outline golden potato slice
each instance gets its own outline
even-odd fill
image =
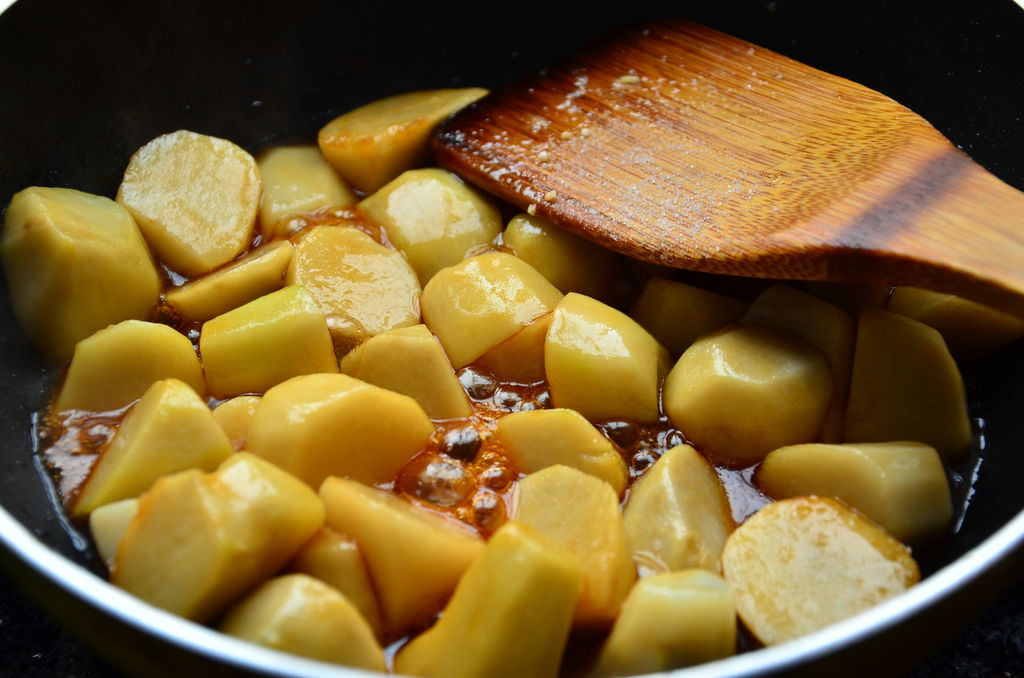
[[[756,298],[742,318],[742,322],[749,324],[763,324],[782,330],[820,350],[828,360],[833,375],[833,392],[821,436],[823,442],[840,442],[843,436],[843,423],[849,386],[853,355],[855,331],[854,323],[850,316],[839,308],[816,297],[786,285],[776,284],[766,289]]]
[[[518,256],[535,268],[563,293],[575,292],[607,302],[611,300],[620,266],[615,253],[605,249],[577,235],[537,217],[519,213],[509,222],[503,234],[503,242]]]
[[[347,354],[340,363],[341,372],[371,384],[409,396],[416,400],[431,419],[444,419],[466,417],[473,413],[468,398],[453,370],[442,346],[425,325],[420,325],[393,330],[376,335]]]
[[[200,333],[200,352],[209,390],[214,395],[221,398],[240,394],[260,393],[294,376],[313,373],[336,373],[338,367],[326,321],[315,300],[300,286],[288,286],[205,322]]]
[[[204,401],[186,384],[176,379],[168,379],[155,382],[125,417],[117,432],[96,463],[82,487],[73,505],[72,516],[83,517],[101,505],[137,496],[145,491],[160,477],[192,468],[212,471],[233,453],[231,443],[212,415]]]
[[[358,229],[341,226],[318,226],[306,233],[295,247],[295,253],[287,272],[287,283],[302,285],[316,301],[323,312],[335,343],[343,353],[367,339],[382,332],[420,323],[418,300],[420,288],[416,275],[400,252],[382,246]]]
[[[719,556],[727,538],[734,528],[729,504],[723,487],[714,469],[698,452],[688,445],[680,445],[669,450],[632,486],[629,499],[623,511],[623,524],[631,552],[642,574],[701,568],[715,572],[719,570]]]
[[[323,524],[324,508],[314,492],[304,484],[273,465],[243,452],[234,454],[211,475],[192,470],[164,477],[139,499],[138,514],[132,519],[119,545],[111,579],[114,584],[156,606],[200,623],[212,620],[248,590],[276,573]]]
[[[552,318],[552,313],[547,313],[528,324],[509,338],[496,345],[475,361],[478,366],[490,371],[497,379],[527,383],[545,380],[544,351],[545,338]]]
[[[737,612],[747,627],[766,645],[773,645],[797,638],[859,613],[907,589],[920,579],[919,570],[908,549],[872,523],[832,498],[800,497],[769,504],[752,516],[728,538],[722,556],[723,575],[733,589]]]
[[[663,404],[669,419],[703,450],[736,464],[750,464],[758,461],[772,450],[785,445],[816,441],[820,434],[833,392],[831,370],[823,354],[808,344],[774,328],[762,326],[740,326],[704,336],[684,352],[665,380]]]
[[[106,198],[63,188],[30,187],[15,194],[6,210],[0,251],[15,316],[33,342],[52,360],[62,362],[70,358],[77,343],[111,324],[127,319],[147,318],[158,301],[161,283],[145,241],[130,214],[121,206]]]
[[[488,197],[466,184],[457,176],[443,169],[432,168],[408,171],[362,201],[358,206],[365,214],[384,227],[390,242],[405,254],[419,278],[421,285],[425,285],[440,269],[457,264],[473,249],[491,243],[502,230],[501,215]]]
[[[845,441],[850,442],[883,442],[897,440],[918,441],[934,447],[943,458],[955,457],[967,451],[972,440],[964,387],[959,371],[941,336],[936,330],[910,318],[877,309],[865,309],[860,318],[845,426]]]
[[[622,676],[660,672],[699,664],[731,656],[736,652],[737,621],[730,587],[720,576],[698,569],[659,574],[640,580],[633,588],[623,604],[621,613],[601,651],[595,672],[596,676]]]
[[[934,448],[915,442],[891,442],[836,445],[812,444],[789,446],[771,452],[762,463],[756,474],[757,485],[768,495],[777,499],[808,495],[830,496],[840,499],[874,521],[901,542],[915,544],[925,543],[939,536],[948,528],[953,513],[949,487],[941,460]]]
[[[386,638],[398,638],[413,625],[425,622],[443,606],[466,570],[483,550],[483,542],[462,525],[412,505],[387,492],[366,486],[355,481],[331,477],[320,487],[320,495],[327,512],[327,526],[356,540],[361,550],[380,603]]]
[[[244,449],[248,436],[248,429],[261,400],[261,396],[237,396],[221,403],[212,410],[213,418],[224,431],[236,450]]]
[[[102,330],[78,343],[59,395],[54,405],[56,411],[75,409],[95,411],[105,411],[118,409],[141,397],[152,384],[160,379],[174,378],[184,382],[199,394],[205,393],[205,384],[199,360],[191,343],[185,336],[165,325],[137,320],[126,320]]]
[[[670,363],[669,353],[649,333],[628,316],[598,301],[582,295],[572,293],[565,296],[555,309],[545,343],[545,367],[553,403],[558,407],[573,409],[592,421],[611,419],[629,419],[643,423],[656,421],[659,416],[659,387]]]
[[[90,532],[99,555],[109,569],[113,567],[119,543],[127,529],[128,525],[137,512],[138,508],[138,498],[129,498],[100,506],[89,515],[89,524]]]
[[[942,335],[951,354],[960,361],[971,361],[987,355],[1024,336],[1024,321],[1002,312],[957,296],[911,287],[895,287],[886,309],[892,312],[912,318],[937,330]]]
[[[267,581],[228,611],[219,628],[220,632],[266,647],[322,661],[382,672],[386,669],[383,652],[367,623],[348,599],[332,587],[312,577],[302,574],[290,574]]]
[[[480,556],[465,573],[438,623],[403,647],[396,660],[396,671],[403,674],[441,678],[520,677],[555,678],[558,674],[581,584],[580,565],[572,555],[523,523],[511,522],[505,524],[493,535]]]
[[[562,296],[540,273],[518,258],[504,253],[490,253],[467,259],[438,273],[424,288],[421,301],[424,321],[440,340],[455,369],[464,367],[553,309]]]
[[[520,471],[528,474],[558,464],[574,468],[606,481],[620,495],[624,492],[627,476],[627,468],[621,456],[608,439],[578,412],[566,409],[550,409],[511,413],[499,419],[494,433],[495,439]]]
[[[117,201],[129,210],[158,258],[174,270],[186,275],[199,275],[210,271],[236,257],[251,241],[261,193],[261,181],[256,161],[245,151],[227,140],[182,130],[156,137],[142,147],[131,157],[117,194]]]
[[[410,397],[381,388],[342,374],[314,374],[294,378],[267,390],[249,426],[247,447],[251,452],[276,464],[316,488],[330,475],[353,478],[368,484],[390,482],[410,459],[423,449],[435,428],[417,402]]]
[[[320,149],[326,159],[349,181],[360,190],[368,193],[376,190],[406,170],[426,164],[429,160],[427,144],[430,133],[437,124],[461,108],[485,96],[489,91],[479,88],[464,88],[420,91],[398,95],[375,101],[337,117],[320,130],[318,137]]]
[[[602,628],[610,627],[618,614],[623,600],[636,579],[636,569],[631,559],[623,528],[617,493],[608,483],[581,471],[561,465],[555,465],[534,473],[519,481],[512,519],[524,522],[564,547],[580,560],[583,572],[583,586],[574,616],[575,623],[580,626]]]
[[[749,306],[748,302],[661,277],[655,276],[647,279],[641,292],[629,309],[629,315],[648,331],[675,356],[679,356],[700,336],[718,330],[740,318]]]
[[[277,241],[259,248],[235,262],[217,271],[170,290],[165,295],[165,300],[183,320],[204,321],[231,310],[280,288],[284,285],[285,273],[292,258],[293,248],[289,241]]]
[[[282,231],[275,228],[281,220],[292,215],[310,213],[328,207],[345,207],[355,204],[358,199],[355,194],[327,161],[316,146],[280,146],[272,149],[259,156],[258,165],[262,180],[263,190],[260,206],[260,231],[265,239],[289,235],[286,229]]]
[[[357,609],[378,638],[382,636],[382,625],[378,603],[360,548],[353,539],[325,527],[300,549],[288,566],[290,570],[306,574],[322,581],[341,592]]]

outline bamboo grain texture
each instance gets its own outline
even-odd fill
[[[787,279],[882,282],[914,285],[965,295],[1024,317],[1024,195],[981,168],[918,115],[876,91],[703,26],[674,20],[626,28],[535,74],[495,92],[446,123],[433,138],[432,149],[438,161],[489,192],[626,255],[664,265],[707,272]]]

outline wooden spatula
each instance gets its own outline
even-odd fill
[[[1024,316],[1024,195],[981,168],[919,116],[878,92],[705,27],[676,20],[627,28],[532,76],[500,90],[455,117],[432,139],[436,159],[491,193],[629,256],[675,267],[718,273],[807,280],[872,280],[920,286],[960,294]]]

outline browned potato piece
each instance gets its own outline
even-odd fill
[[[503,242],[521,258],[535,268],[563,293],[575,292],[607,302],[611,300],[619,267],[616,254],[540,218],[520,213],[509,222],[503,234]]]
[[[949,487],[941,460],[934,448],[915,442],[891,442],[836,445],[809,444],[784,447],[771,452],[757,470],[757,484],[769,496],[778,499],[807,495],[831,496],[840,499],[878,524],[897,539],[905,543],[920,544],[938,537],[947,529],[953,513]]]
[[[349,181],[360,190],[368,193],[376,190],[406,170],[426,164],[429,159],[427,144],[429,135],[435,126],[454,112],[486,95],[488,90],[478,88],[420,91],[388,97],[357,108],[334,119],[321,129],[318,136],[319,146],[325,158]]]
[[[468,398],[453,370],[441,344],[423,324],[389,331],[371,338],[347,354],[340,363],[341,372],[375,385],[414,398],[432,419],[468,417],[472,411]]]
[[[434,430],[433,425],[416,401],[407,396],[377,387],[346,375],[336,374],[311,374],[291,379],[267,390],[249,426],[248,450],[276,464],[316,488],[330,475],[348,477],[370,484],[390,482],[404,465],[424,447]]]
[[[422,302],[424,321],[440,340],[455,369],[464,367],[554,308],[562,296],[540,273],[518,258],[504,253],[490,253],[467,259],[438,273],[424,288]]]
[[[487,196],[466,184],[459,177],[443,169],[432,168],[408,171],[362,201],[358,208],[384,227],[390,241],[405,254],[423,286],[441,269],[458,264],[474,249],[491,243],[500,232],[502,224],[500,213]]]
[[[553,403],[558,407],[573,409],[592,421],[624,418],[643,423],[656,421],[659,416],[659,386],[670,362],[670,355],[652,336],[632,319],[615,309],[589,297],[573,293],[565,296],[556,308],[545,340],[545,366]]]
[[[355,228],[340,226],[318,226],[305,233],[297,245],[287,273],[287,283],[302,285],[316,301],[326,316],[331,335],[341,352],[346,352],[372,336],[390,330],[417,324],[420,320],[418,301],[420,286],[412,269],[401,253],[380,245],[369,236]]]
[[[370,628],[350,601],[332,587],[312,577],[301,574],[290,574],[266,582],[231,609],[218,627],[223,633],[270,648],[322,661],[375,671],[385,671],[384,655]]]
[[[283,146],[271,149],[260,156],[258,163],[263,185],[263,191],[260,207],[260,231],[265,238],[290,235],[287,229],[277,229],[280,220],[292,215],[312,212],[329,207],[347,207],[357,202],[357,197],[315,146]]]
[[[489,371],[499,379],[526,383],[542,381],[545,377],[544,354],[544,347],[546,336],[552,317],[552,313],[546,313],[528,324],[509,338],[496,345],[475,361],[477,365]]]
[[[720,480],[711,465],[693,447],[681,445],[669,450],[631,487],[629,499],[623,512],[623,524],[632,555],[642,572],[663,572],[699,568],[717,572],[722,547],[734,527],[729,504]]]
[[[131,215],[121,206],[106,198],[63,188],[31,187],[16,193],[5,211],[0,249],[14,314],[33,342],[52,360],[63,362],[70,358],[77,343],[109,325],[127,319],[146,318],[158,301],[161,283],[145,242]]]
[[[860,318],[849,399],[845,422],[845,441],[850,442],[882,442],[900,440],[918,441],[933,446],[944,459],[965,453],[971,444],[972,437],[963,382],[956,364],[937,331],[913,319],[877,309],[865,309]]]
[[[405,646],[396,659],[396,670],[404,674],[441,678],[520,677],[555,678],[558,674],[581,584],[580,565],[572,555],[524,524],[511,521],[502,526],[492,537],[480,556],[463,576],[439,622]]]
[[[306,543],[289,564],[289,569],[315,577],[336,589],[352,602],[377,636],[382,637],[382,625],[378,603],[361,551],[355,540],[325,527]]]
[[[160,477],[191,468],[212,471],[233,453],[231,443],[213,417],[205,402],[186,384],[176,379],[166,379],[154,383],[125,417],[113,439],[102,453],[84,484],[74,503],[72,512],[75,517],[85,516],[96,508],[108,503],[137,496],[145,491]]]
[[[960,297],[912,287],[898,287],[893,290],[887,307],[889,311],[912,318],[934,328],[942,335],[951,354],[959,360],[970,361],[984,356],[1024,336],[1024,321],[994,309]]]
[[[602,649],[595,672],[596,676],[621,676],[651,673],[700,664],[733,655],[736,650],[736,615],[729,585],[720,577],[704,570],[685,570],[651,576],[637,582],[624,602],[621,613]]]
[[[300,481],[271,464],[244,452],[231,455],[214,474],[205,474],[192,470],[165,477],[139,499],[138,514],[132,519],[120,543],[111,582],[151,604],[197,622],[207,622],[218,616],[238,597],[279,570],[322,525],[325,511],[316,494]]]
[[[77,344],[63,385],[54,406],[57,411],[76,409],[95,411],[115,410],[125,406],[143,395],[152,384],[160,379],[173,378],[183,381],[199,394],[205,394],[205,384],[199,360],[188,338],[166,325],[136,320],[127,320],[101,330]]]
[[[815,441],[820,433],[833,391],[831,371],[822,353],[804,342],[773,328],[761,326],[741,326],[704,336],[696,341],[680,358],[665,380],[663,403],[670,420],[703,450],[737,464],[749,464],[760,460],[771,450],[784,445]]]
[[[578,626],[602,628],[610,627],[618,614],[622,602],[636,579],[636,570],[631,559],[624,532],[617,494],[607,482],[567,466],[555,465],[534,473],[519,481],[516,500],[512,518],[524,522],[567,549],[580,560],[583,571],[583,585],[574,619]]]
[[[165,300],[183,319],[204,321],[227,312],[253,300],[281,288],[284,284],[285,273],[292,258],[293,246],[289,241],[277,241],[257,249],[235,262],[217,271],[170,290],[165,295]]]
[[[300,286],[289,286],[207,321],[202,328],[200,338],[200,351],[209,389],[214,396],[223,397],[249,393],[262,393],[273,386],[297,375],[338,372],[338,366],[324,315],[312,297]]]
[[[546,409],[511,413],[500,418],[494,433],[495,438],[518,469],[528,474],[558,464],[564,465],[590,474],[609,483],[620,496],[626,486],[627,468],[621,456],[609,440],[578,412],[566,409]]]
[[[722,328],[742,316],[749,305],[744,301],[679,282],[656,276],[647,280],[640,294],[629,309],[629,315],[648,331],[675,356],[679,356],[700,336]]]
[[[797,638],[857,614],[907,589],[920,579],[919,570],[908,549],[873,524],[834,499],[817,497],[798,497],[769,504],[741,525],[727,540],[722,556],[723,575],[733,589],[738,614],[748,628],[766,645],[773,645]]]
[[[821,437],[824,442],[840,442],[843,435],[843,422],[849,386],[853,355],[855,331],[853,320],[841,309],[816,297],[786,285],[776,284],[763,291],[755,300],[742,318],[742,322],[750,324],[762,324],[778,328],[806,342],[821,351],[828,360],[833,375],[833,392]]]
[[[236,450],[244,449],[248,436],[248,430],[253,417],[261,400],[261,396],[236,396],[225,401],[216,406],[212,411],[213,418],[222,428]]]
[[[117,200],[129,210],[159,259],[176,271],[188,275],[196,275],[208,272],[232,259],[244,250],[251,240],[260,199],[261,181],[256,161],[245,151],[227,140],[182,130],[156,137],[139,149],[130,160],[117,194]]]
[[[320,487],[320,495],[327,512],[327,525],[340,533],[351,537],[359,544],[380,603],[386,638],[399,638],[413,625],[425,622],[444,605],[464,573],[484,548],[482,541],[462,525],[448,520],[435,513],[418,508],[387,492],[363,485],[355,481],[331,477]]]

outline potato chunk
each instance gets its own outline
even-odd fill
[[[439,270],[461,262],[471,249],[488,244],[500,233],[502,225],[500,213],[487,197],[465,183],[457,176],[445,170],[432,168],[408,171],[362,201],[358,207],[386,230],[389,240],[404,253],[424,286]]]
[[[574,617],[576,625],[600,628],[610,627],[618,614],[622,602],[636,579],[636,571],[630,556],[623,528],[617,495],[609,484],[586,473],[561,465],[555,465],[534,473],[519,481],[517,498],[512,518],[526,523],[557,543],[565,547],[579,559],[583,570],[583,587]]]
[[[552,317],[552,313],[547,313],[534,320],[510,337],[493,347],[475,361],[478,366],[489,371],[498,379],[526,383],[545,380],[544,345]]]
[[[611,300],[619,267],[616,254],[597,245],[577,235],[537,217],[520,213],[509,222],[503,234],[504,244],[512,248],[516,255],[535,268],[563,293],[575,292],[607,302]]]
[[[340,365],[341,372],[374,385],[409,396],[416,400],[431,419],[468,417],[472,411],[468,398],[455,374],[442,346],[423,324],[381,333],[357,347],[343,358]]]
[[[272,388],[266,392],[249,427],[248,450],[276,464],[317,489],[327,476],[335,475],[352,478],[368,484],[390,482],[407,462],[425,446],[434,429],[423,410],[412,398],[339,374],[314,374],[294,378]]]
[[[748,307],[746,302],[727,296],[654,275],[646,281],[640,294],[629,309],[629,315],[648,331],[675,356],[679,356],[700,336],[720,329],[741,317]]]
[[[214,619],[241,595],[279,570],[322,525],[325,511],[316,494],[304,484],[273,465],[244,452],[233,455],[211,475],[192,470],[163,478],[140,498],[138,511],[120,542],[111,582],[154,605],[200,623]]]
[[[130,498],[103,505],[94,510],[89,517],[89,524],[90,532],[99,555],[109,570],[113,567],[116,558],[117,548],[130,522],[138,512],[138,499]]]
[[[258,165],[262,180],[263,190],[260,206],[260,231],[265,239],[288,235],[287,228],[282,231],[275,228],[282,219],[297,214],[310,213],[328,207],[347,207],[357,202],[357,196],[324,158],[316,146],[283,146],[271,149],[260,156]]]
[[[778,499],[812,494],[839,498],[877,523],[899,541],[914,544],[925,543],[944,533],[953,515],[949,487],[941,460],[934,448],[914,442],[893,442],[835,445],[809,444],[784,447],[769,453],[757,471],[757,484],[769,496]]]
[[[736,652],[736,614],[729,585],[719,576],[703,570],[686,570],[652,576],[637,582],[623,604],[622,611],[602,649],[595,672],[596,676],[622,676],[652,673],[695,665],[731,656]]]
[[[160,281],[148,249],[131,215],[121,206],[106,198],[63,188],[31,187],[16,193],[6,210],[0,251],[15,316],[33,342],[52,360],[62,362],[70,358],[77,343],[109,325],[127,319],[147,318],[159,299]]]
[[[201,329],[200,350],[210,392],[219,398],[248,393],[262,393],[273,386],[295,376],[313,373],[336,373],[338,368],[325,318],[313,298],[300,286],[289,286],[207,321]]]
[[[865,309],[860,319],[845,426],[845,441],[850,442],[883,442],[895,440],[918,441],[934,447],[943,458],[951,458],[966,452],[972,440],[964,387],[959,371],[940,334],[935,330],[915,320],[877,309]]]
[[[370,628],[351,602],[329,585],[304,574],[292,574],[275,578],[265,583],[231,609],[218,627],[223,633],[270,648],[322,661],[375,671],[385,671],[383,651],[376,641]]]
[[[205,403],[187,384],[176,379],[166,379],[154,383],[126,416],[117,432],[94,466],[75,501],[72,513],[76,518],[86,515],[99,506],[119,500],[137,496],[145,491],[160,477],[191,468],[212,471],[233,453],[231,443],[213,417]]]
[[[365,486],[355,481],[331,477],[320,487],[320,495],[327,512],[327,526],[355,539],[363,553],[368,570],[380,602],[386,638],[398,638],[412,625],[424,622],[444,605],[462,575],[483,550],[483,542],[467,529],[438,515],[416,507],[387,492]]]
[[[423,316],[426,324],[439,338],[455,369],[466,366],[540,317],[552,310],[563,296],[541,274],[520,259],[506,253],[490,253],[467,259],[438,273],[424,288],[422,299]]]
[[[698,339],[680,358],[665,380],[663,403],[670,420],[702,449],[736,464],[750,464],[758,461],[773,449],[786,445],[815,441],[820,434],[833,392],[831,370],[823,354],[813,347],[774,328],[759,326],[743,326],[721,331]]]
[[[295,556],[289,565],[290,570],[306,574],[322,581],[336,589],[352,602],[377,636],[382,637],[382,625],[378,603],[360,548],[352,538],[325,527],[318,532]]]
[[[896,287],[890,297],[887,309],[894,313],[912,318],[937,330],[942,335],[951,354],[959,360],[970,361],[984,356],[1024,336],[1024,321],[991,308],[954,295],[940,293],[913,287]]]
[[[244,250],[251,240],[261,192],[261,181],[256,161],[245,151],[227,140],[182,130],[156,137],[142,147],[131,157],[117,194],[117,201],[129,210],[159,259],[173,269],[186,275],[196,275],[208,272],[232,259]]]
[[[222,428],[236,450],[240,450],[244,448],[247,440],[249,427],[261,400],[261,396],[237,396],[221,403],[212,410],[213,418]]]
[[[293,248],[289,241],[278,241],[259,248],[237,261],[215,272],[168,291],[165,295],[165,301],[185,320],[204,321],[231,310],[280,288],[284,285],[285,273],[292,258]]]
[[[494,435],[518,469],[528,474],[558,464],[577,469],[608,482],[619,496],[624,491],[627,474],[626,465],[612,443],[578,412],[566,409],[552,409],[519,412],[506,415],[499,420]]]
[[[691,446],[681,445],[669,450],[632,486],[629,499],[623,511],[624,529],[633,557],[642,572],[663,572],[699,568],[717,572],[722,547],[734,527],[729,504],[720,480],[711,465]]]
[[[199,394],[205,393],[205,384],[200,363],[191,343],[184,335],[165,325],[135,320],[127,320],[102,330],[79,342],[76,348],[63,385],[54,406],[57,411],[72,409],[103,411],[118,409],[141,397],[154,382],[166,378],[175,378],[185,383]]]
[[[907,589],[920,579],[919,569],[906,548],[872,523],[832,498],[800,497],[769,504],[752,516],[732,534],[726,543],[722,556],[723,575],[733,588],[737,612],[747,627],[766,645],[773,645],[802,636],[859,613]]]
[[[580,565],[572,555],[523,523],[511,522],[502,526],[492,537],[481,555],[465,573],[438,623],[404,647],[396,659],[396,670],[403,674],[441,678],[557,677],[581,583]]]
[[[406,170],[426,164],[429,159],[427,144],[430,133],[437,124],[461,108],[485,96],[489,92],[480,88],[466,88],[419,91],[398,95],[375,101],[337,117],[320,130],[318,140],[323,155],[343,176],[359,189],[368,193],[376,190]]]
[[[824,442],[838,442],[842,440],[844,418],[852,365],[855,331],[854,323],[848,314],[830,303],[786,285],[778,284],[766,289],[758,296],[743,317],[742,322],[750,324],[762,324],[780,329],[820,350],[828,360],[833,375],[833,392],[821,437]]]
[[[342,352],[346,352],[370,337],[385,331],[417,324],[420,320],[418,301],[420,286],[412,269],[401,253],[380,245],[369,236],[355,228],[340,226],[318,226],[306,233],[295,248],[295,253],[287,273],[287,283],[302,285],[316,301],[323,312],[335,343]]]
[[[643,423],[656,421],[659,416],[659,386],[670,362],[670,355],[648,332],[626,315],[596,300],[577,294],[568,294],[556,307],[545,341],[545,366],[553,403],[558,407],[573,409],[592,421],[607,419],[629,419]]]

